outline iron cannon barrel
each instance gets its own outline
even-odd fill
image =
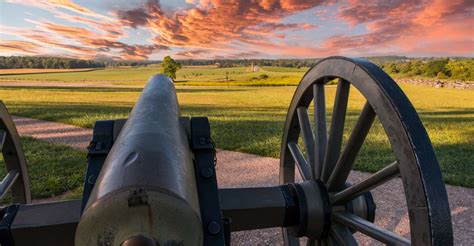
[[[108,155],[81,217],[76,234],[76,245],[120,245],[141,237],[156,241],[157,245],[170,245],[174,244],[187,245],[191,244],[196,245],[202,241],[202,235],[199,204],[192,157],[185,131],[179,121],[179,111],[176,93],[172,80],[164,75],[154,75],[148,82]]]

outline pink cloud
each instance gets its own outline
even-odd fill
[[[139,8],[116,10],[109,15],[101,14],[70,0],[6,0],[8,2],[40,8],[51,12],[53,16],[71,24],[59,24],[51,20],[26,20],[36,25],[34,29],[12,27],[2,28],[2,33],[15,36],[23,41],[2,41],[0,52],[7,53],[37,54],[51,47],[63,51],[72,56],[92,57],[105,55],[127,59],[147,59],[152,55],[165,50],[176,49],[175,55],[179,57],[243,57],[273,56],[290,57],[320,57],[328,55],[357,55],[406,54],[453,55],[474,55],[473,7],[474,2],[467,0],[415,0],[409,1],[395,0],[387,1],[365,0],[328,1],[318,0],[264,0],[258,1],[236,0],[189,0],[185,7],[172,10],[163,7],[158,0],[143,1]],[[124,39],[131,28],[147,31],[152,35],[147,45],[136,45],[125,43]],[[313,17],[320,22],[301,20],[289,24],[286,18],[306,10],[315,11]],[[342,33],[314,42],[310,39],[318,35],[319,29]],[[338,25],[328,28],[321,28],[328,18],[348,25]],[[354,35],[345,28],[357,28],[358,34]],[[315,32],[310,35],[303,35],[310,32]]]
[[[126,25],[133,27],[144,26],[150,29],[155,36],[152,40],[156,43],[169,46],[181,46],[199,48],[207,48],[218,45],[225,46],[237,42],[250,43],[257,40],[264,40],[269,43],[269,37],[285,37],[276,32],[294,29],[311,29],[315,27],[306,23],[297,23],[291,24],[281,23],[282,18],[302,10],[323,4],[320,0],[312,1],[286,0],[263,1],[259,2],[238,0],[228,1],[219,0],[201,1],[193,8],[166,14],[158,1],[151,0],[146,3],[144,8],[133,9],[128,11],[118,11],[118,15]]]
[[[458,55],[473,53],[473,28],[474,18],[472,14],[473,2],[468,0],[454,0],[416,1],[388,1],[384,2],[372,1],[352,0],[349,5],[341,7],[339,17],[351,25],[365,24],[369,30],[366,34],[334,36],[328,39],[323,43],[323,47],[342,53],[372,52],[377,54],[385,51],[396,52],[441,55],[451,54]]]

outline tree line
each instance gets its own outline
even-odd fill
[[[423,77],[443,79],[451,79],[467,81],[474,81],[474,58],[414,58],[397,61],[387,61],[377,64],[388,73],[392,75],[396,75],[402,77],[414,77],[418,76]]]
[[[85,60],[68,58],[50,57],[43,57],[21,56],[10,56],[8,57],[4,56],[0,56],[0,69],[13,69],[24,68],[47,69],[61,69],[84,68],[91,68],[104,67],[107,65],[102,62],[91,60]]]
[[[209,60],[193,59],[179,59],[178,62],[183,65],[188,66],[216,65],[221,68],[228,67],[251,66],[252,64],[258,66],[266,66],[289,67],[293,67],[297,68],[304,67],[310,67],[316,64],[320,59],[213,59]]]
[[[474,81],[474,58],[457,57],[443,58],[411,58],[404,56],[382,56],[378,57],[365,57],[383,69],[392,76],[405,77],[412,77],[416,76],[443,79],[452,79],[468,81]],[[58,69],[81,68],[89,68],[115,66],[147,66],[151,64],[160,64],[163,62],[158,60],[136,61],[92,60],[85,60],[66,58],[52,57],[0,56],[0,68],[49,68]],[[251,65],[262,66],[289,67],[297,68],[314,66],[320,59],[212,59],[208,60],[202,59],[179,59],[175,61],[181,66],[199,66],[214,65],[221,68],[228,67],[251,66]]]

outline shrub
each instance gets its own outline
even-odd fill
[[[266,74],[262,74],[258,76],[258,79],[266,79],[270,77]]]

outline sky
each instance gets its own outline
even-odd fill
[[[0,0],[0,55],[46,55],[90,59],[103,58],[121,60],[156,60],[168,55],[179,59],[271,58],[318,58],[332,55],[355,56],[403,55],[412,57],[427,56],[474,56],[474,0],[347,0],[343,1],[299,0],[157,0]]]

